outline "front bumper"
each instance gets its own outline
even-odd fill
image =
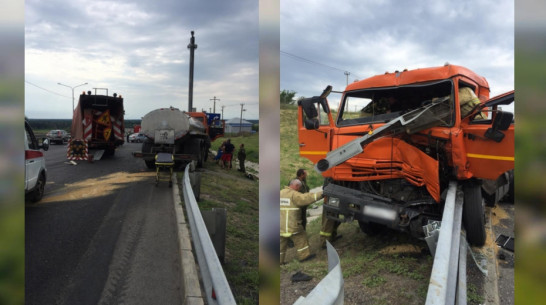
[[[433,199],[427,200],[411,202],[398,202],[388,198],[331,183],[324,187],[323,194],[329,199],[325,201],[323,207],[326,217],[333,220],[344,222],[350,222],[354,220],[365,222],[372,222],[381,224],[391,228],[404,231],[408,228],[411,221],[422,214],[420,210],[415,207],[425,204],[433,204]],[[337,198],[335,206],[330,204],[330,198]]]

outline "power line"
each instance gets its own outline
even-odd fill
[[[233,104],[231,105],[224,105],[221,107],[229,107],[236,106],[240,106],[240,104]],[[256,102],[254,103],[245,103],[245,105],[257,105],[260,103]]]
[[[321,63],[311,60],[304,58],[300,56],[289,53],[281,50],[280,53],[293,58],[294,59],[298,60],[312,64],[323,66],[331,69],[343,72],[348,72],[358,78],[360,78],[359,76],[354,73],[349,71],[345,69],[341,69],[336,67],[331,66]]]
[[[72,98],[73,97],[66,96],[55,92],[44,88],[30,82],[26,80],[25,81],[25,82],[31,85],[40,89],[48,92],[59,96],[68,98]]]

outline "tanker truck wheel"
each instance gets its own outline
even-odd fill
[[[468,183],[463,186],[464,195],[463,214],[462,222],[465,229],[468,242],[472,245],[480,247],[484,245],[486,237],[485,228],[485,220],[484,205],[485,205],[482,194],[480,185],[475,183]]]
[[[143,141],[142,147],[141,149],[142,153],[151,153],[152,151],[152,147],[153,143],[152,143],[147,140],[144,143]],[[155,167],[155,161],[153,160],[144,160],[145,163],[148,169],[154,169]]]
[[[203,154],[203,141],[200,139],[194,139],[191,144],[191,154],[196,155],[197,155],[197,167],[202,169],[204,161],[202,160],[204,159]]]

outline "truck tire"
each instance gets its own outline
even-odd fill
[[[204,152],[203,141],[200,139],[194,139],[191,144],[192,145],[190,151],[191,149],[192,154],[197,155],[197,167],[199,168],[203,168],[204,158],[203,154],[204,156],[203,150]]]
[[[481,190],[481,186],[479,184],[470,183],[463,185],[464,194],[463,215],[462,220],[466,233],[467,241],[472,245],[480,247],[484,245],[486,237],[485,230],[485,223],[484,202]]]
[[[378,234],[382,231],[384,227],[380,224],[372,222],[358,221],[361,231],[366,234],[370,236],[374,236]]]
[[[141,149],[142,153],[151,153],[152,151],[152,147],[153,143],[147,140],[148,141],[143,142],[142,147]],[[153,160],[144,160],[145,163],[148,169],[154,169],[155,167],[155,161]]]
[[[39,176],[36,185],[34,189],[31,193],[29,198],[31,202],[35,203],[36,202],[40,201],[43,197],[46,183],[46,179],[44,173],[42,172]]]
[[[113,156],[115,153],[115,148],[113,147],[108,147],[105,149],[104,156]]]

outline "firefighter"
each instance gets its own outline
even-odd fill
[[[302,185],[301,181],[297,179],[293,179],[287,187],[280,191],[280,263],[284,265],[284,260],[288,244],[288,240],[293,240],[297,253],[297,257],[301,262],[309,260],[317,256],[310,253],[306,232],[302,226],[301,215],[301,207],[306,206],[322,198],[322,191],[315,193],[309,193],[303,194],[298,192]]]
[[[393,97],[380,97],[382,98],[372,100],[367,106],[363,107],[360,111],[360,117],[370,117],[374,115],[384,114],[392,112],[392,106],[396,103],[396,99]]]
[[[459,99],[461,111],[461,118],[463,118],[470,114],[481,102],[472,89],[468,87],[461,87],[459,90]],[[479,111],[473,119],[486,119],[485,115]]]
[[[328,219],[325,213],[324,209],[323,208],[322,219],[322,223],[320,233],[321,244],[321,248],[325,249],[326,247],[326,240],[327,240],[331,243],[332,243],[343,236],[341,235],[337,235],[337,228],[339,227],[340,223],[339,221],[331,220],[333,219]]]
[[[296,179],[300,180],[302,184],[301,188],[298,191],[301,193],[308,193],[310,190],[306,180],[308,173],[305,169],[300,168],[297,172]],[[303,225],[304,230],[306,229],[307,219],[307,207],[309,206],[303,206],[305,207],[301,207],[302,227]]]

